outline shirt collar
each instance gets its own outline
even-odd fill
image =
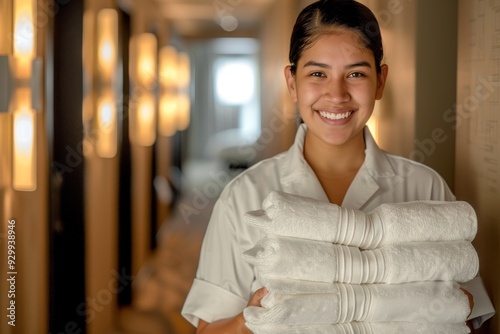
[[[376,143],[368,127],[366,125],[364,129],[365,148],[365,161],[363,165],[366,167],[371,176],[378,178],[394,177],[396,173],[392,165],[391,165],[385,152],[380,149]]]
[[[368,202],[376,195],[380,188],[380,179],[393,177],[395,173],[394,169],[390,163],[386,154],[378,147],[367,126],[364,128],[365,150],[365,159],[349,188],[343,200],[342,206],[348,208],[363,210]]]
[[[305,160],[303,154],[305,138],[307,127],[305,124],[301,124],[298,128],[293,145],[291,147],[288,151],[285,157],[285,162],[282,167],[283,178],[283,182],[286,183],[292,182],[302,177],[306,174],[313,172],[309,165]]]
[[[368,127],[366,125],[364,129],[365,151],[365,160],[363,164],[367,169],[370,174],[374,177],[392,177],[396,175],[395,171],[388,159],[385,152],[380,149],[376,143]],[[297,131],[294,143],[287,153],[287,162],[283,167],[285,181],[292,181],[299,177],[302,177],[304,172],[308,172],[312,169],[305,160],[303,154],[305,138],[307,127],[305,124],[301,124]]]
[[[285,191],[293,193],[323,201],[328,201],[328,198],[314,172],[305,159],[303,154],[305,138],[307,128],[305,124],[301,124],[297,131],[294,143],[285,156],[284,164],[282,166],[282,180]]]
[[[297,131],[294,143],[285,156],[285,162],[282,167],[282,180],[284,185],[293,185],[294,183],[307,184],[307,187],[301,187],[301,195],[323,200],[329,201],[317,178],[309,165],[304,158],[303,152],[306,132],[307,128],[306,124],[301,124]],[[378,188],[377,178],[383,178],[392,177],[396,174],[386,155],[377,145],[368,128],[364,127],[365,153],[365,160],[358,173],[346,196],[348,203],[352,201],[350,194],[359,193],[352,188],[371,186],[373,194]],[[356,203],[353,203],[352,207],[361,207],[365,201],[359,195],[356,196]]]

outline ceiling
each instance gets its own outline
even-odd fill
[[[155,14],[161,18],[167,19],[172,25],[174,30],[181,36],[185,38],[197,38],[233,35],[231,36],[247,35],[253,33],[257,30],[260,19],[264,14],[269,5],[276,0],[148,0],[151,10],[155,10]],[[143,0],[128,0],[131,1],[136,1],[135,5],[148,6],[147,2]]]

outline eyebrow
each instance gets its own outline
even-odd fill
[[[331,69],[332,68],[331,66],[327,64],[314,61],[307,61],[309,62],[305,63],[303,67],[313,66],[327,69]],[[359,62],[351,64],[345,66],[345,69],[350,69],[358,67],[366,67],[370,68],[372,67],[370,63],[366,61],[363,61]]]

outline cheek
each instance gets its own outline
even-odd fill
[[[297,91],[297,104],[298,110],[301,115],[303,119],[308,119],[312,109],[312,107],[318,99],[318,92],[313,89],[306,87],[302,86]]]
[[[312,103],[318,99],[322,95],[322,91],[320,87],[312,85],[303,85],[298,87],[297,94],[297,98],[299,103],[308,104]]]
[[[361,85],[357,87],[353,87],[353,89],[351,89],[351,95],[359,102],[365,104],[370,105],[374,104],[376,98],[377,92],[376,86],[374,85],[368,84],[366,85]]]

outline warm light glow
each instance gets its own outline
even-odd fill
[[[32,144],[34,137],[34,126],[33,119],[30,115],[30,111],[26,109],[17,112],[15,116],[14,127],[14,138],[16,150],[22,155],[25,155],[31,152],[32,148],[33,150]]]
[[[187,88],[189,85],[191,73],[190,68],[190,60],[188,54],[184,52],[180,52],[178,58],[178,66],[179,70],[178,77],[178,83],[180,88]]]
[[[10,17],[10,13],[6,13],[6,10],[1,7],[6,5],[2,5],[2,0],[0,0],[0,17],[3,17],[3,24],[0,24],[0,54],[4,54],[9,53],[10,44],[9,42],[9,47],[6,43],[8,38],[7,37],[6,26],[8,26],[8,20]]]
[[[112,9],[103,9],[98,13],[97,20],[97,30],[98,38],[97,36],[98,54],[98,69],[102,79],[111,82],[115,76],[117,61],[118,37],[118,16],[116,11]]]
[[[174,93],[165,93],[160,96],[159,111],[159,117],[158,128],[160,135],[169,137],[174,135],[177,130],[177,95]]]
[[[159,64],[160,89],[159,106],[159,113],[158,130],[160,135],[165,136],[173,136],[177,130],[177,99],[179,67],[178,54],[176,49],[171,46],[165,46],[160,49]]]
[[[177,128],[179,131],[183,131],[187,129],[189,125],[190,121],[190,106],[191,108],[189,96],[186,94],[181,94],[178,96],[177,117],[178,119]]]
[[[17,0],[13,2],[14,33],[13,40],[13,44],[14,56],[31,59],[36,56],[36,30],[35,26],[36,0]]]
[[[132,37],[130,45],[130,59],[131,69],[130,73],[133,84],[149,88],[156,83],[157,71],[157,40],[154,34],[148,33],[145,33]]]
[[[153,145],[156,139],[156,117],[155,98],[153,94],[149,93],[145,93],[139,100],[136,107],[132,111],[133,115],[132,116],[130,125],[131,129],[131,140],[134,144],[142,146],[149,146]]]
[[[13,187],[15,190],[26,191],[32,191],[36,189],[36,157],[35,153],[36,133],[36,115],[34,111],[27,108],[14,110],[13,155]]]
[[[38,81],[40,72],[40,62],[36,62],[37,44],[36,37],[37,33],[35,24],[36,14],[36,0],[17,0],[12,2],[13,24],[13,32],[12,41],[13,57],[11,62],[13,66],[13,75],[16,79],[10,104],[13,116],[12,164],[13,172],[12,185],[15,190],[24,191],[34,191],[36,187],[36,136],[37,128],[35,107],[39,106],[39,95],[41,82]]]
[[[368,119],[367,125],[375,141],[378,143],[379,132],[378,125],[378,120],[377,116],[373,113],[369,120]]]
[[[108,8],[99,11],[96,20],[96,43],[97,55],[95,69],[97,73],[98,82],[96,85],[97,94],[96,101],[92,100],[92,95],[89,95],[90,102],[92,107],[89,111],[88,117],[93,118],[95,113],[95,120],[92,120],[92,128],[95,133],[95,151],[98,156],[104,158],[112,158],[116,156],[118,143],[118,133],[117,110],[115,93],[118,75],[118,14],[116,10]]]
[[[130,44],[130,76],[134,91],[142,93],[136,95],[135,102],[131,108],[130,127],[130,134],[131,142],[137,145],[144,146],[149,146],[153,145],[156,139],[156,101],[155,90],[157,83],[157,41],[156,36],[148,32],[132,37]]]
[[[154,105],[152,101],[153,100],[148,97],[143,99],[139,105],[138,114],[139,118],[139,122],[142,124],[149,124],[153,121],[154,115]]]
[[[114,119],[114,110],[113,106],[112,101],[103,101],[100,106],[99,109],[99,113],[98,117],[100,125],[100,129],[101,129],[105,132],[110,132],[112,128],[112,126]]]
[[[178,73],[178,66],[179,68],[178,60],[178,56],[177,52],[175,48],[171,46],[165,46],[160,49],[159,72],[160,83],[164,89],[170,87],[177,85]]]
[[[117,152],[117,109],[111,92],[107,92],[98,100],[97,115],[97,129],[96,152],[98,156],[105,158],[113,158]]]

